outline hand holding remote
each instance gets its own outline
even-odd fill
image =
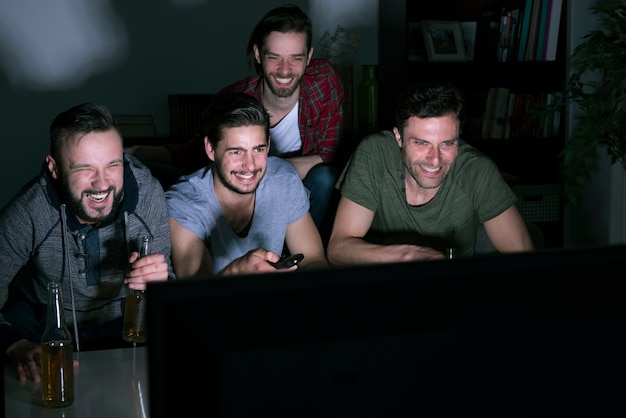
[[[298,264],[304,257],[304,255],[300,253],[289,256],[283,256],[279,261],[275,263],[271,263],[275,268],[280,269],[289,268],[293,266]]]

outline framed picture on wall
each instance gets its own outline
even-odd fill
[[[438,21],[428,20],[422,22],[422,28],[427,55],[430,62],[467,61],[463,35],[459,21]]]

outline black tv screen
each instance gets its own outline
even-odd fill
[[[626,320],[626,246],[614,246],[606,248],[538,251],[531,254],[487,255],[464,259],[348,267],[259,275],[153,283],[148,285],[149,367],[150,415],[154,418],[181,416],[234,417],[266,416],[277,417],[523,416],[626,412],[625,394]]]

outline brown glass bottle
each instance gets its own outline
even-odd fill
[[[48,302],[46,316],[46,324],[41,343],[41,366],[42,388],[42,399],[44,407],[56,408],[70,406],[74,400],[73,348],[72,337],[66,325],[64,316],[62,291],[59,283],[50,282],[48,286]]]
[[[143,343],[147,341],[146,309],[145,290],[135,290],[128,288],[125,303],[123,326],[122,335],[125,341],[135,343]],[[152,239],[148,236],[143,236],[140,240],[139,253],[141,257],[151,254],[152,248]]]

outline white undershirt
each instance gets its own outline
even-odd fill
[[[279,155],[300,150],[302,143],[300,135],[300,131],[298,125],[298,112],[299,104],[298,101],[292,109],[277,125],[270,129],[270,136],[271,142],[269,155]]]

